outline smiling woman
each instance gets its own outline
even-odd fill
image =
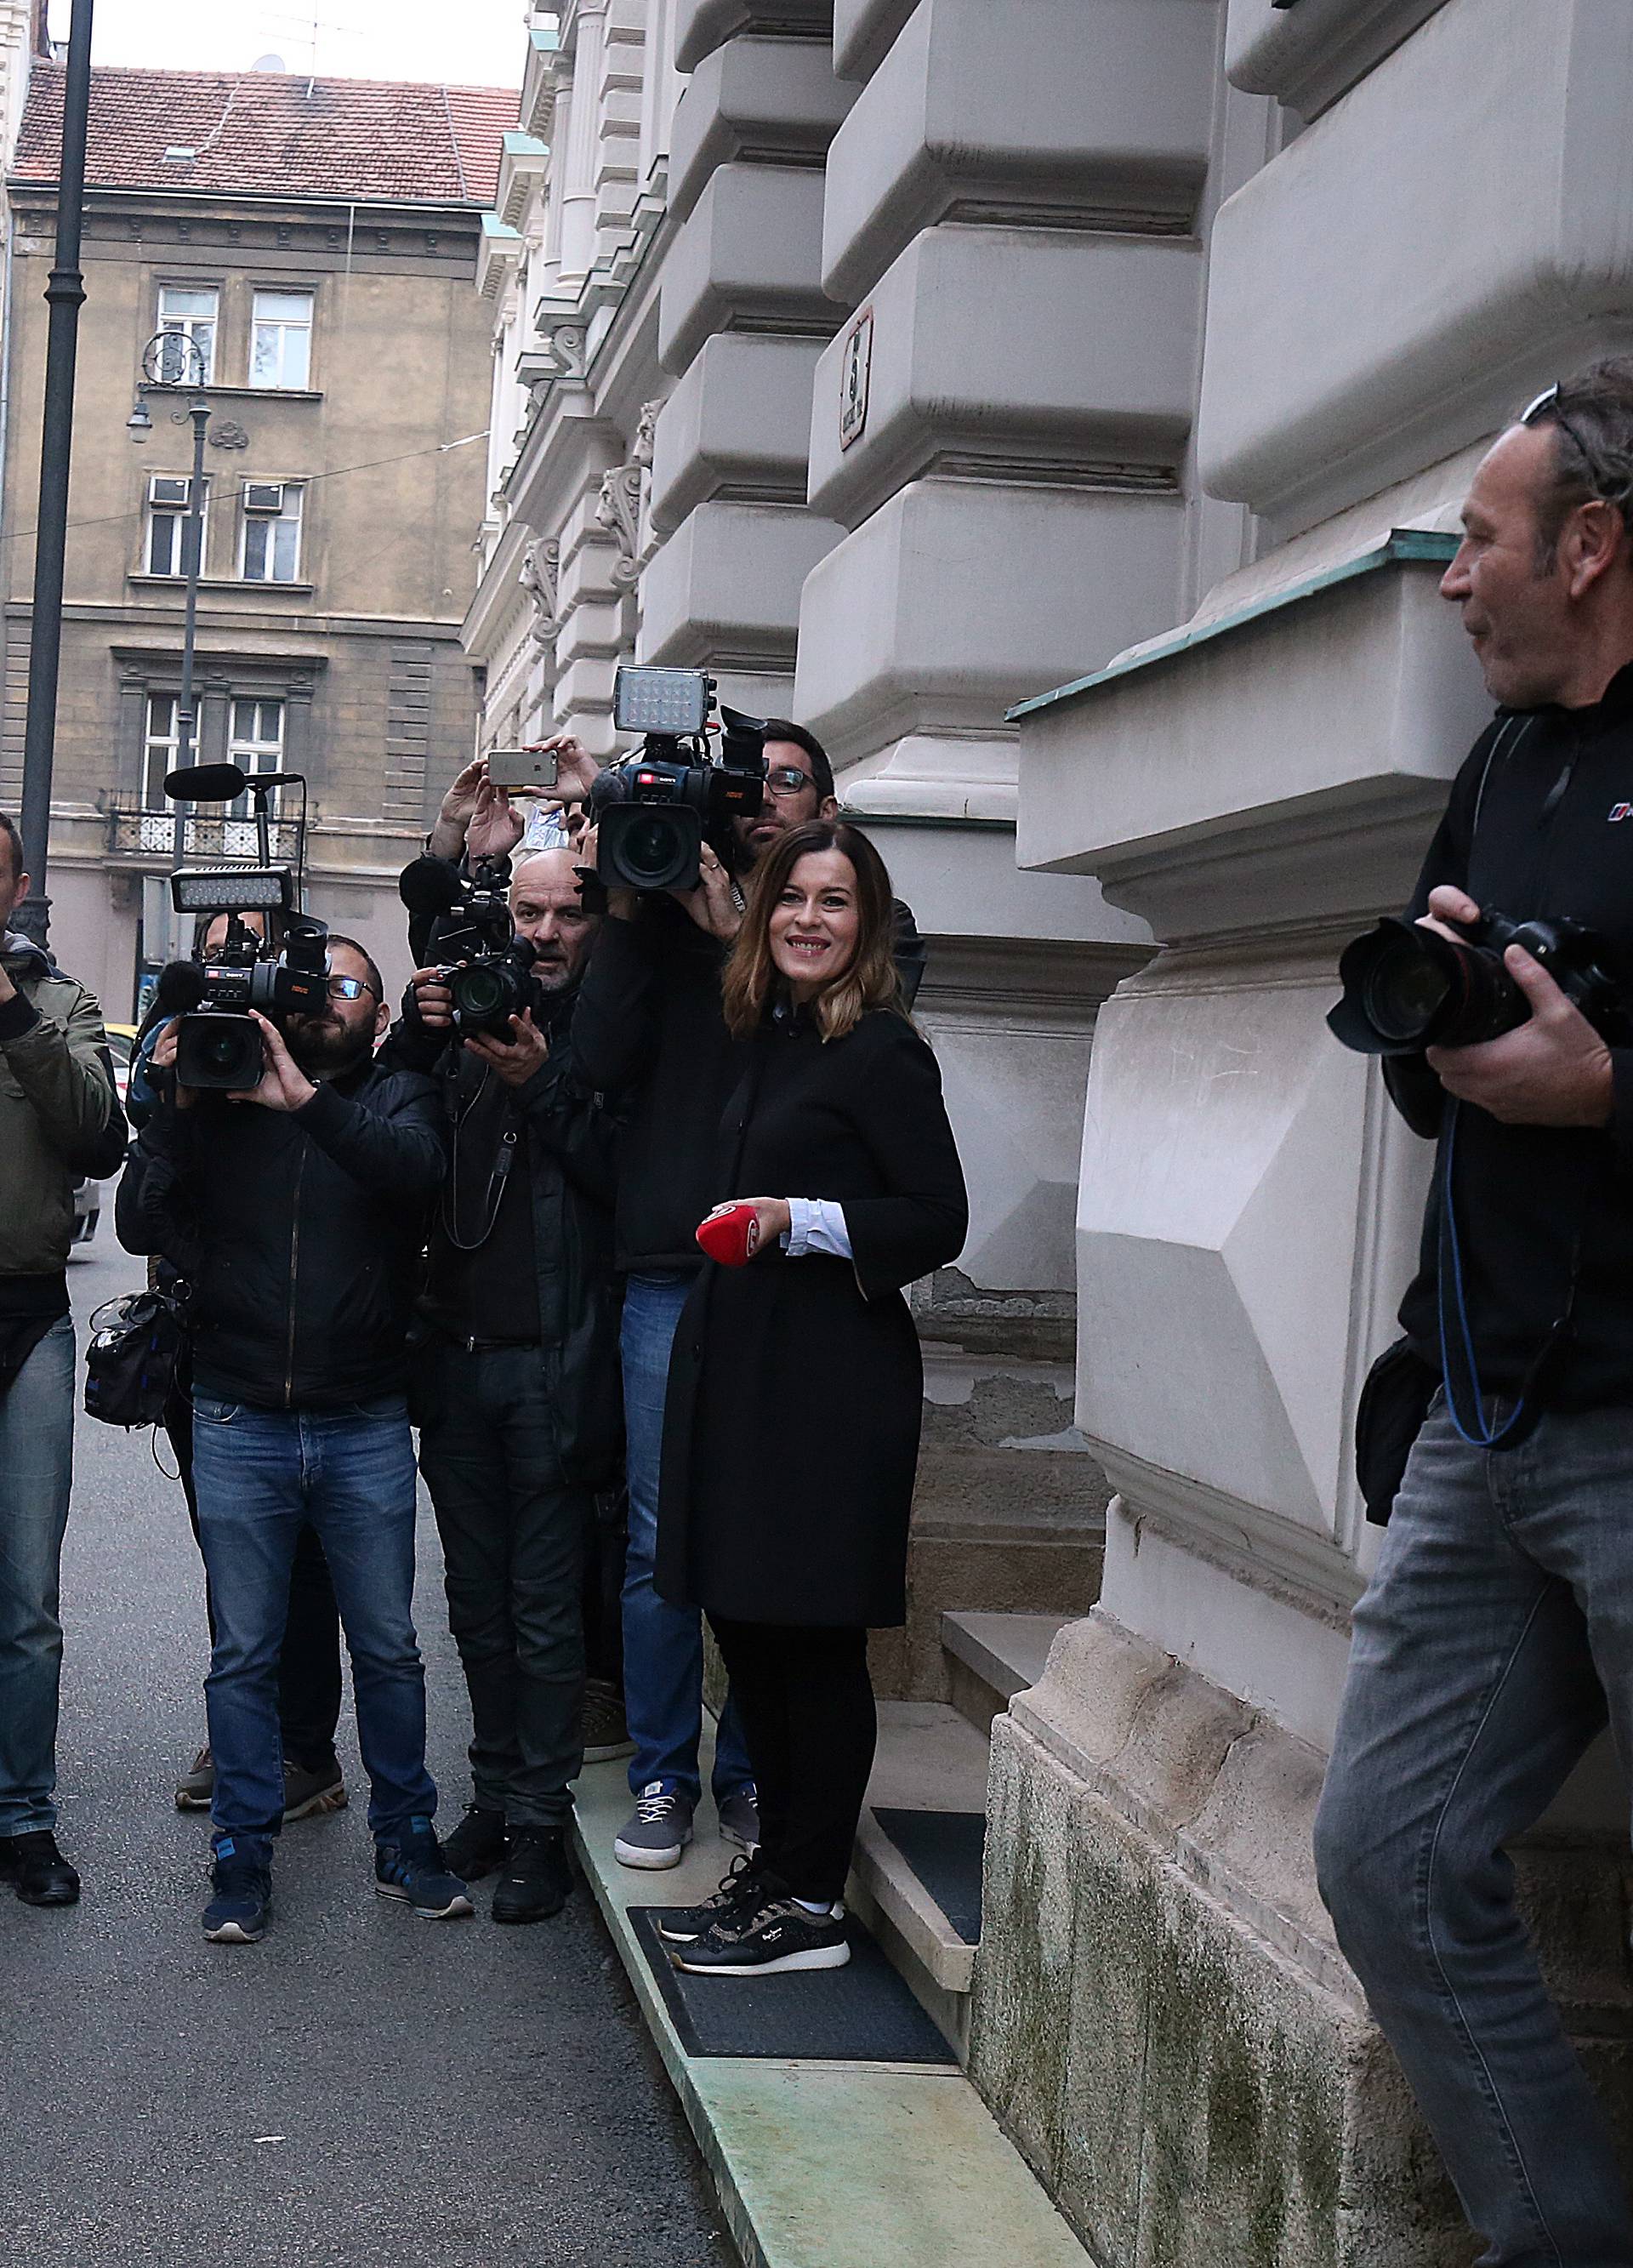
[[[759,1792],[761,1849],[703,1908],[666,1911],[659,1926],[678,1966],[702,1973],[742,1975],[842,1966],[850,1953],[840,1899],[873,1755],[875,1727],[865,1633],[904,1621],[907,1539],[921,1427],[923,1379],[917,1338],[901,1288],[957,1257],[967,1227],[967,1195],[933,1055],[902,1010],[892,953],[894,910],[888,874],[871,843],[850,826],[819,821],[791,831],[762,858],[724,981],[727,1020],[746,1045],[746,1071],[721,1119],[716,1189],[748,1233],[698,1237],[709,1256],[677,1330],[666,1410],[656,1581],[663,1597],[705,1609],[725,1659]],[[743,1197],[754,1189],[822,1194]]]

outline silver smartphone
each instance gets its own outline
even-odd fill
[[[494,786],[507,790],[531,788],[550,789],[557,784],[558,767],[556,754],[538,748],[511,747],[492,749],[487,755],[488,777]]]

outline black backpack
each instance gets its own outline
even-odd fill
[[[144,1290],[117,1297],[99,1307],[91,1319],[92,1335],[86,1354],[85,1411],[94,1418],[128,1429],[157,1424],[172,1393],[185,1342],[183,1299],[159,1290]]]

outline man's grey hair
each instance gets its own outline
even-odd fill
[[[1615,506],[1629,534],[1633,536],[1633,357],[1615,357],[1594,364],[1543,395],[1519,421],[1531,427],[1550,427],[1556,437],[1556,473],[1553,486],[1539,505],[1537,545],[1539,572],[1551,570],[1561,534],[1571,513],[1585,503],[1599,499]]]

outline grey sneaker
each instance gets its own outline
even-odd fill
[[[693,1807],[687,1795],[658,1780],[649,1783],[641,1792],[634,1812],[614,1840],[614,1854],[619,1863],[633,1868],[662,1870],[679,1865],[684,1848],[693,1838]]]
[[[212,1750],[207,1742],[197,1753],[191,1770],[180,1779],[175,1788],[174,1800],[177,1808],[183,1810],[208,1810],[212,1803],[215,1775]]]
[[[757,1852],[760,1844],[760,1825],[756,1787],[750,1781],[717,1805],[720,1837],[752,1858]]]
[[[632,1753],[635,1744],[629,1737],[622,1693],[611,1681],[590,1678],[586,1683],[581,1722],[585,1764],[612,1760]]]
[[[308,1770],[285,1757],[283,1764],[284,1798],[283,1820],[285,1824],[311,1816],[333,1813],[345,1807],[349,1800],[338,1760],[320,1770]]]

